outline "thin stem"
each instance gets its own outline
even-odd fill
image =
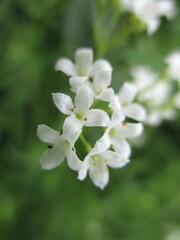
[[[90,144],[89,144],[82,133],[81,132],[80,139],[87,151],[88,153],[92,148]]]

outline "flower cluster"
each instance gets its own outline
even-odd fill
[[[180,50],[170,53],[165,59],[166,67],[163,73],[157,73],[148,67],[142,66],[138,66],[134,67],[131,71],[132,78],[133,78],[131,83],[132,87],[136,88],[136,101],[140,104],[145,107],[146,111],[146,116],[144,120],[144,124],[145,123],[152,126],[156,126],[160,124],[165,120],[171,120],[175,117],[177,112],[176,110],[180,108],[180,76],[179,72],[180,66]]]
[[[175,4],[173,0],[158,0],[160,1],[154,0],[122,0],[121,3],[123,10],[126,11],[133,13],[141,22],[145,24],[145,26],[147,29],[148,34],[152,34],[157,30],[160,25],[161,21],[159,17],[164,16],[169,20],[171,20],[177,14],[177,10],[175,6]]]
[[[132,85],[128,83],[124,83],[118,94],[115,94],[114,90],[110,87],[112,78],[112,68],[109,62],[103,59],[93,62],[93,53],[92,49],[86,48],[80,48],[75,53],[74,63],[68,59],[64,58],[60,58],[55,65],[56,70],[64,72],[69,78],[70,89],[75,95],[74,100],[69,96],[63,93],[52,93],[54,103],[60,112],[67,116],[63,124],[61,132],[56,131],[45,125],[38,125],[37,134],[40,139],[48,145],[48,148],[42,156],[40,161],[43,168],[48,170],[54,168],[62,163],[66,159],[69,167],[73,170],[78,171],[78,179],[83,180],[88,172],[91,179],[96,186],[102,189],[106,186],[109,180],[109,172],[108,167],[116,168],[120,168],[126,165],[129,161],[131,150],[129,139],[139,136],[143,130],[143,125],[137,121],[144,121],[146,114],[145,109],[139,104],[134,102],[136,95],[136,88]],[[93,148],[82,134],[86,127],[103,127],[104,131],[103,135],[95,143]],[[77,155],[75,144],[78,138],[81,140],[87,150],[87,154],[82,162]],[[98,102],[105,102],[107,106],[108,111],[94,106]]]

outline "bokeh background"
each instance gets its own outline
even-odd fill
[[[134,147],[131,162],[124,169],[110,171],[110,183],[104,191],[97,189],[88,178],[82,182],[77,181],[77,173],[70,170],[65,162],[54,170],[48,171],[42,170],[38,161],[46,146],[37,139],[36,132],[37,125],[43,123],[48,125],[55,129],[59,130],[65,117],[53,106],[51,92],[69,92],[68,78],[62,73],[54,71],[54,63],[61,56],[72,58],[77,47],[92,47],[96,49],[93,33],[94,24],[97,17],[96,5],[98,1],[80,0],[44,0],[40,1],[8,0],[0,0],[0,84],[0,142],[1,146],[0,161],[0,240],[7,240],[77,240],[81,239],[88,240],[180,240],[180,234],[172,238],[173,231],[178,232],[180,228],[180,120],[179,112],[175,121],[167,122],[156,128],[145,127],[145,141],[142,146]],[[108,50],[103,56],[110,61],[114,69],[112,85],[117,92],[124,81],[129,79],[129,68],[137,64],[148,64],[158,71],[162,70],[164,66],[163,59],[170,52],[180,47],[180,15],[169,23],[163,18],[160,29],[152,36],[147,36],[146,32],[131,35],[121,46],[117,45]],[[109,1],[110,6],[116,1]]]

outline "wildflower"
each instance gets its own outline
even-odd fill
[[[61,58],[58,60],[57,61],[55,65],[55,70],[58,70],[63,72],[70,77],[93,77],[100,71],[105,69],[110,70],[112,70],[112,68],[108,61],[107,61],[103,59],[98,60],[93,63],[93,52],[91,48],[80,48],[76,50],[75,55],[75,63],[74,63],[70,60],[66,58]]]
[[[108,184],[109,180],[109,171],[108,167],[115,168],[120,168],[126,165],[129,161],[127,158],[125,158],[118,153],[110,150],[104,150],[104,146],[102,145],[96,145],[89,153],[85,158],[81,167],[81,168],[78,173],[78,179],[80,180],[84,180],[87,175],[88,170],[89,171],[89,175],[91,179],[95,185],[96,186],[102,189],[104,189],[107,184]]]
[[[145,110],[141,105],[137,103],[133,103],[133,101],[135,97],[137,92],[137,88],[134,84],[125,82],[117,95],[115,95],[109,105],[112,109],[114,111],[122,111],[125,115],[126,116],[135,120],[140,121],[144,120],[146,115],[146,111]]]
[[[111,117],[111,121],[106,129],[104,134],[100,140],[97,142],[99,142],[105,145],[107,149],[110,148],[119,153],[124,157],[127,158],[131,155],[131,151],[130,145],[127,139],[136,137],[140,135],[142,135],[141,134],[143,130],[143,125],[140,123],[129,123],[124,121],[125,117],[123,113],[121,112],[114,112]]]
[[[158,0],[160,1],[152,0],[122,0],[122,6],[124,10],[134,13],[147,27],[148,34],[152,34],[157,30],[160,25],[161,21],[159,17],[164,16],[169,20],[170,20],[176,15],[177,11],[173,0]]]
[[[80,169],[82,163],[77,156],[75,151],[74,144],[79,134],[80,133],[77,133],[71,136],[71,138],[66,138],[64,134],[54,130],[47,126],[42,124],[43,125],[38,125],[37,132],[37,134],[40,140],[48,144],[48,149],[45,151],[40,160],[43,169],[49,170],[54,168],[61,164],[65,159],[66,157],[68,165],[71,169],[76,171]]]
[[[81,130],[83,126],[93,127],[94,126],[106,126],[109,124],[110,120],[108,114],[104,111],[100,109],[91,109],[94,99],[93,95],[93,91],[88,87],[86,86],[82,86],[78,91],[73,104],[72,100],[68,95],[61,93],[53,93],[53,99],[56,106],[60,111],[66,115],[70,115],[65,119],[64,126],[64,134],[68,137],[74,134],[80,130]]]

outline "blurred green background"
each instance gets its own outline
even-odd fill
[[[110,183],[104,191],[97,189],[88,178],[82,182],[77,181],[77,173],[69,170],[65,162],[54,170],[48,171],[42,170],[39,163],[40,156],[47,147],[37,139],[36,132],[37,125],[43,123],[55,129],[59,130],[65,117],[57,110],[52,101],[51,92],[69,92],[68,78],[62,73],[54,71],[54,64],[58,57],[68,57],[73,59],[74,53],[77,47],[91,47],[96,48],[93,33],[94,23],[97,16],[96,7],[97,1],[81,0],[44,0],[40,1],[10,0],[0,0],[0,64],[0,96],[1,100],[0,123],[0,142],[1,146],[0,163],[0,240],[69,240],[74,239],[93,240],[163,240],[168,233],[180,228],[180,133],[180,117],[171,122],[166,122],[156,129],[146,128],[146,141],[142,147],[134,148],[130,163],[123,169],[110,171]],[[129,68],[136,64],[148,64],[160,71],[164,66],[163,59],[169,52],[180,47],[180,15],[171,22],[167,22],[164,18],[159,30],[152,36],[147,36],[146,32],[133,35],[120,46],[117,45],[107,51],[104,57],[110,61],[114,69],[112,86],[118,91],[123,82],[129,78]],[[109,7],[116,1],[108,1]],[[102,31],[106,31],[105,27]]]

